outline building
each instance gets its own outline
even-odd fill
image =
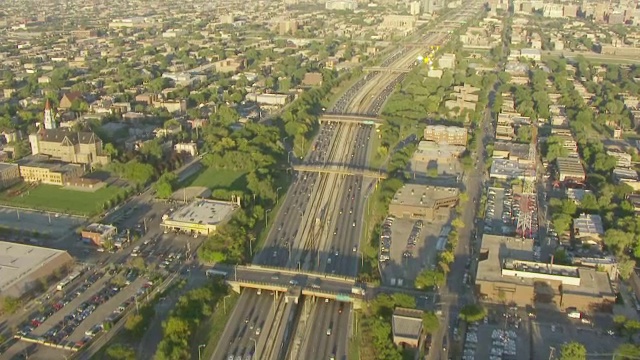
[[[84,100],[81,93],[79,92],[68,92],[70,93],[65,93],[60,100],[59,104],[59,108],[63,110],[69,110],[72,106],[74,101],[79,100]]]
[[[438,60],[438,66],[442,69],[454,69],[456,64],[456,55],[451,53],[444,53]]]
[[[520,162],[515,160],[501,159],[495,158],[492,162],[490,172],[490,177],[494,179],[507,180],[512,180],[517,179],[525,181],[532,181],[536,179],[536,175],[535,168],[530,163],[524,162]]]
[[[590,311],[610,306],[615,302],[615,295],[608,274],[592,268],[560,265],[554,264],[552,258],[549,263],[533,261],[534,257],[534,247],[533,240],[485,234],[482,238],[482,242],[476,274],[476,291],[483,300],[492,303],[503,303],[519,306],[532,306],[537,303],[553,304],[562,310],[572,306],[582,311]]]
[[[586,214],[582,213],[578,218],[573,219],[573,231],[574,239],[584,244],[600,246],[602,238],[604,234],[603,222],[600,215],[590,214]]]
[[[492,157],[495,159],[507,159],[517,161],[529,161],[530,150],[530,146],[526,144],[522,144],[503,141],[496,141],[494,144],[494,148]]]
[[[521,49],[520,55],[521,57],[536,61],[540,61],[541,59],[541,53],[540,49]]]
[[[607,155],[611,156],[616,158],[617,163],[616,164],[617,167],[627,168],[631,168],[632,156],[629,154],[624,152],[609,150],[607,150]]]
[[[459,127],[439,125],[427,125],[424,131],[424,140],[428,141],[432,141],[438,144],[446,144],[455,145],[466,146],[467,142],[467,131],[465,128]]]
[[[81,165],[51,160],[45,156],[32,155],[23,158],[18,161],[20,176],[27,182],[34,182],[62,186],[73,179],[81,177],[84,173],[84,167]]]
[[[70,268],[73,264],[73,258],[65,251],[17,243],[0,241],[0,297],[10,296],[15,297],[20,297],[33,290],[40,288],[43,280],[50,280],[52,274],[62,271],[64,273],[64,268]]]
[[[176,210],[170,214],[164,215],[160,225],[167,231],[179,231],[194,234],[209,235],[216,231],[218,226],[226,222],[231,216],[234,211],[239,207],[239,203],[200,199],[196,199],[183,207]]]
[[[594,195],[592,191],[590,190],[582,189],[566,188],[565,191],[566,194],[568,199],[573,201],[578,205],[580,205],[586,194]]]
[[[8,188],[14,185],[22,180],[20,174],[19,166],[16,164],[0,162],[0,189]]]
[[[94,132],[75,132],[68,129],[41,129],[33,134],[29,135],[29,139],[33,155],[45,155],[57,160],[70,163],[75,163],[88,165],[99,164],[106,164],[110,162],[109,156],[103,153],[102,141]]]
[[[198,154],[197,144],[195,142],[192,142],[188,143],[178,143],[174,145],[174,151],[178,153],[187,153],[194,157]]]
[[[306,73],[302,81],[302,85],[305,86],[309,86],[309,87],[322,85],[323,81],[323,77],[322,73],[316,72],[308,72],[310,73]]]
[[[380,27],[384,29],[389,29],[405,31],[411,31],[415,28],[416,24],[416,19],[414,16],[398,15],[387,15],[383,17],[383,21]]]
[[[556,160],[557,169],[558,173],[558,181],[570,181],[585,182],[586,175],[582,163],[580,159],[575,157],[558,157]]]
[[[283,106],[287,104],[290,100],[290,96],[286,94],[259,94],[251,93],[246,95],[245,99],[249,101],[253,101],[262,104],[276,106]]]
[[[57,128],[57,124],[54,118],[50,104],[49,99],[47,99],[45,105],[44,114],[44,118],[43,120],[45,129],[53,129]]]
[[[114,226],[96,223],[93,223],[84,228],[81,232],[81,235],[84,242],[88,243],[92,243],[98,246],[103,246],[105,243],[105,241],[113,240],[117,235],[117,228]]]
[[[242,71],[246,66],[246,60],[243,58],[236,57],[238,58],[231,58],[217,61],[213,63],[215,71],[223,73],[233,72],[234,73]]]
[[[396,307],[392,317],[392,323],[393,341],[398,346],[407,346],[413,348],[419,348],[422,331],[422,318],[424,314],[422,310],[404,308]]]
[[[296,20],[285,20],[279,22],[278,25],[279,34],[281,35],[294,34],[296,33],[298,28],[298,24]]]
[[[455,207],[458,202],[459,196],[459,189],[455,188],[451,188],[421,185],[419,184],[406,184],[396,192],[389,206],[389,213],[394,216],[399,217],[406,217],[414,219],[423,219],[429,221],[447,219],[451,208]]]
[[[331,1],[326,1],[325,5],[325,9],[328,10],[355,10],[358,8],[358,4],[356,1],[350,0],[329,0]]]

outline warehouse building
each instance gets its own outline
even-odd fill
[[[574,181],[583,182],[586,177],[584,169],[580,158],[574,157],[557,157],[556,162],[558,173],[558,181]]]
[[[610,307],[615,301],[615,296],[609,276],[606,272],[600,272],[593,268],[578,266],[567,266],[554,264],[553,259],[548,263],[534,261],[533,240],[485,234],[482,239],[482,243],[476,275],[476,293],[485,301],[495,303],[506,303],[518,306],[532,306],[536,303],[543,303],[552,304],[561,309],[574,307],[581,311],[589,311]]]
[[[208,235],[214,233],[219,226],[227,222],[230,218],[234,211],[240,207],[239,202],[229,202],[213,200],[197,199],[169,214],[163,215],[161,226],[164,228],[165,232],[176,231],[192,234]]]
[[[419,184],[406,184],[396,192],[389,206],[389,213],[394,216],[399,217],[406,217],[416,219],[422,219],[427,221],[442,220],[448,220],[450,209],[454,207],[457,203],[459,198],[459,189],[453,188],[421,185]]]
[[[42,281],[47,279],[56,272],[72,266],[74,261],[72,257],[65,251],[17,243],[0,241],[0,297],[10,296],[15,297],[20,297],[29,292],[41,286]]]

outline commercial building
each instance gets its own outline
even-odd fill
[[[532,306],[536,303],[542,303],[553,304],[562,310],[568,307],[574,307],[582,311],[592,310],[610,306],[615,302],[615,295],[608,274],[592,268],[576,266],[567,266],[534,261],[533,240],[485,234],[482,239],[482,245],[476,275],[476,291],[484,301],[495,303],[506,303],[518,306]]]
[[[234,211],[239,207],[239,203],[228,202],[202,199],[197,199],[183,207],[163,216],[161,226],[167,231],[179,231],[187,233],[207,235],[214,233],[220,225],[226,222],[231,216]]]
[[[383,21],[380,27],[384,29],[390,29],[397,30],[410,31],[414,29],[416,25],[416,17],[412,16],[400,15],[387,15],[383,17]]]
[[[287,104],[290,100],[290,96],[286,94],[259,94],[251,93],[246,95],[245,99],[249,101],[253,101],[261,104],[279,106],[283,106]]]
[[[585,181],[586,175],[580,158],[572,157],[558,157],[556,160],[557,169],[558,173],[558,181],[574,181],[581,182]]]
[[[439,144],[432,141],[420,141],[417,149],[412,158],[412,162],[427,163],[434,161],[438,163],[447,163],[456,161],[466,148],[465,146],[445,144],[447,143]]]
[[[27,182],[37,182],[47,184],[62,186],[76,178],[81,177],[84,173],[84,166],[77,164],[73,164],[49,159],[44,156],[32,155],[23,158],[18,161],[20,176]]]
[[[0,162],[0,190],[11,186],[21,181],[22,180],[20,174],[19,166],[16,164]]]
[[[56,160],[71,163],[91,165],[96,164],[106,164],[110,161],[109,156],[104,153],[102,147],[102,141],[94,132],[76,132],[65,129],[41,129],[33,134],[29,135],[29,139],[33,156],[39,154],[48,156]]]
[[[419,348],[422,331],[422,318],[424,314],[422,310],[404,308],[396,307],[392,316],[392,323],[393,341],[398,346],[408,346],[414,348]]]
[[[355,10],[358,8],[358,4],[356,1],[350,0],[333,0],[329,1],[326,1],[325,5],[325,9],[328,10]]]
[[[48,278],[57,271],[67,268],[73,265],[73,259],[66,251],[35,246],[9,242],[0,241],[0,297],[10,296],[19,297],[41,286],[41,281]]]
[[[514,160],[500,159],[493,159],[490,171],[490,177],[495,179],[506,180],[512,180],[517,179],[527,181],[535,180],[536,176],[535,168],[527,163]]]
[[[467,142],[467,136],[468,136],[466,128],[450,126],[438,125],[427,125],[424,131],[424,140],[428,141],[432,141],[438,144],[446,144],[455,145],[466,146]]]
[[[429,186],[417,184],[406,184],[396,192],[389,206],[389,213],[397,217],[406,217],[416,219],[423,219],[428,221],[441,220],[447,220],[450,210],[457,204],[459,197],[459,189],[443,187]]]
[[[573,229],[574,239],[584,244],[595,245],[600,245],[604,232],[603,223],[600,215],[590,214],[586,214],[582,213],[578,218],[573,219]]]
[[[106,241],[111,240],[115,238],[117,234],[117,228],[114,226],[96,223],[93,223],[84,228],[81,232],[81,235],[84,242],[88,243],[92,243],[98,246],[103,246]]]
[[[495,159],[505,159],[517,161],[521,162],[525,161],[529,161],[530,147],[529,145],[509,142],[503,141],[496,141],[494,144],[494,148],[492,157]]]

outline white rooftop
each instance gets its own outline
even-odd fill
[[[236,207],[236,205],[228,202],[199,199],[173,212],[169,217],[170,220],[178,222],[213,225],[223,222],[233,211]]]
[[[0,241],[0,294],[31,273],[46,265],[57,257],[66,255],[66,251],[29,245],[10,242]]]

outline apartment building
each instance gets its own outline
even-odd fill
[[[432,141],[439,144],[445,144],[455,145],[466,146],[468,134],[466,129],[461,127],[448,126],[440,125],[428,125],[424,131],[424,139],[427,141]]]

